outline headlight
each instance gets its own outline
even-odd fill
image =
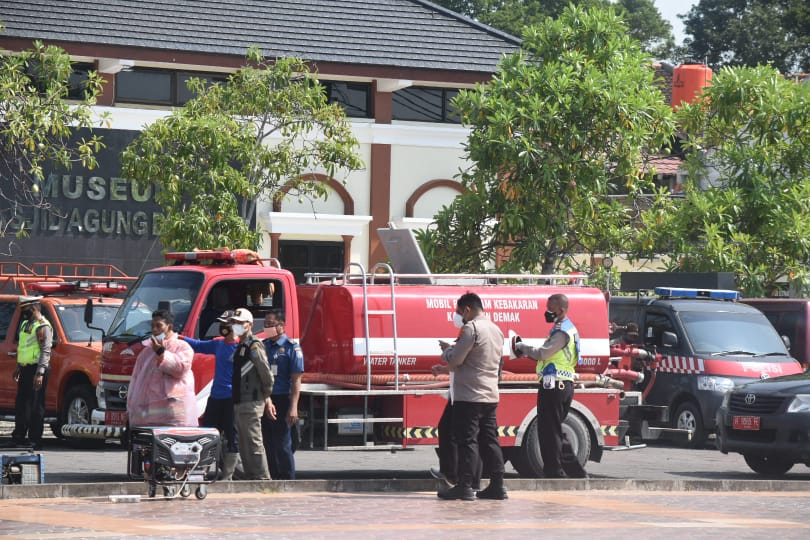
[[[806,394],[797,394],[788,405],[787,410],[788,413],[805,413],[810,412],[810,395]]]
[[[697,386],[698,390],[714,391],[719,392],[726,392],[734,388],[734,383],[731,379],[722,377],[702,376],[697,377]]]
[[[106,409],[106,404],[105,393],[104,389],[101,384],[96,386],[96,392],[97,404],[99,408],[103,410]]]

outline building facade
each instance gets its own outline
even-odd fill
[[[213,0],[84,0],[78,3],[55,0],[5,0],[0,22],[0,51],[27,50],[36,39],[62,47],[75,60],[77,84],[88,68],[100,71],[106,82],[97,109],[111,113],[110,128],[100,130],[107,144],[98,170],[49,171],[46,189],[59,215],[26,215],[32,233],[30,239],[17,241],[14,259],[23,262],[61,259],[71,262],[113,262],[132,274],[161,263],[161,246],[156,240],[155,223],[160,212],[148,194],[121,176],[118,155],[143,127],[165,116],[190,98],[184,82],[192,76],[223,80],[243,64],[248,47],[258,46],[266,57],[299,57],[311,63],[330,98],[344,106],[358,140],[365,169],[350,173],[345,182],[314,169],[310,177],[328,185],[328,199],[301,203],[289,196],[277,204],[260,203],[255,220],[263,237],[262,255],[276,257],[300,277],[306,271],[339,271],[351,260],[368,266],[386,259],[375,230],[392,222],[400,227],[424,227],[440,207],[449,203],[462,189],[454,177],[465,164],[463,146],[468,133],[448,104],[457,91],[489,80],[502,56],[518,50],[520,40],[422,0],[363,1],[359,0],[245,0],[241,1]]]

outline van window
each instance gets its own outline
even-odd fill
[[[645,344],[660,347],[662,346],[662,340],[664,332],[668,332],[677,333],[673,323],[667,315],[648,311],[645,322],[644,340]],[[681,345],[681,337],[679,336],[679,345]]]
[[[754,356],[781,355],[787,354],[784,344],[765,316],[760,313],[733,313],[681,312],[680,317],[688,338],[697,354],[711,355],[723,352],[736,351]]]
[[[17,302],[4,302],[0,304],[0,339],[5,339],[7,335],[15,311],[17,306]]]

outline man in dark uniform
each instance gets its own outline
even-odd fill
[[[19,301],[22,324],[20,328],[17,352],[17,363],[14,373],[14,379],[17,383],[17,392],[15,404],[15,427],[12,433],[13,444],[22,445],[26,443],[26,435],[35,449],[41,448],[44,426],[45,404],[45,395],[49,372],[53,332],[50,322],[42,315],[39,297],[20,297]]]
[[[297,341],[290,340],[285,333],[285,312],[280,309],[272,309],[264,318],[264,331],[266,338],[263,342],[266,348],[269,364],[275,378],[271,399],[275,405],[277,415],[274,420],[266,416],[262,418],[263,438],[271,479],[295,479],[295,465],[292,444],[292,429],[298,420],[298,404],[302,374],[304,370],[304,361],[302,351]]]
[[[573,382],[575,369],[579,362],[580,348],[578,331],[567,315],[569,304],[568,298],[563,294],[554,294],[547,299],[546,321],[553,324],[550,334],[542,346],[535,348],[521,342],[513,345],[515,353],[526,356],[538,362],[536,370],[540,384],[537,401],[538,418],[537,422],[538,434],[545,478],[560,478],[565,476],[581,478],[586,476],[562,430],[563,423],[570,409],[574,393]]]

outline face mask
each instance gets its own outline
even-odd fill
[[[551,323],[552,323],[556,322],[557,318],[557,314],[552,311],[548,310],[544,312],[546,322]]]
[[[268,338],[276,337],[278,334],[276,326],[271,326],[269,327],[265,326],[264,329],[265,336]]]
[[[462,315],[458,313],[454,313],[453,319],[453,323],[455,327],[459,329],[463,328],[463,327],[465,323]]]
[[[233,324],[232,327],[232,331],[235,336],[238,337],[242,336],[245,332],[245,326],[242,324]]]
[[[220,336],[221,334],[224,338],[231,334],[231,327],[227,325],[220,325],[219,330]]]
[[[161,340],[161,341],[165,339],[166,337],[166,333],[161,333],[159,334],[154,336],[157,340]]]

